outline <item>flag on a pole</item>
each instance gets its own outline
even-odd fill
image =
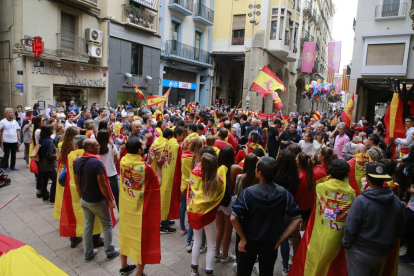
[[[391,103],[388,108],[387,112],[384,118],[384,123],[386,127],[386,135],[388,139],[401,138],[405,137],[406,133],[405,125],[403,119],[403,102],[400,100],[399,93],[394,93]]]
[[[341,41],[338,41],[334,42],[328,42],[328,74],[335,73],[339,73],[339,70],[341,58]]]
[[[340,117],[344,123],[345,123],[349,130],[350,126],[352,117],[352,115],[354,104],[354,95],[356,94],[353,94],[351,98],[346,105],[344,110],[340,116]]]
[[[275,90],[272,94],[273,101],[274,103],[274,107],[278,110],[280,111],[283,106],[283,104],[276,91]]]
[[[313,65],[314,67],[315,50],[316,46],[316,42],[304,42],[303,51],[301,68],[301,72],[306,73],[312,73]]]
[[[169,87],[169,88],[165,94],[163,96],[164,98],[162,102],[162,106],[165,106],[168,100],[169,95],[171,90],[171,87]]]
[[[194,102],[193,103],[189,103],[186,108],[186,111],[191,111],[191,110],[195,109],[196,105]]]
[[[142,101],[144,100],[144,96],[143,92],[139,89],[137,85],[134,85],[134,87],[137,97]]]
[[[341,78],[336,78],[335,81],[335,92],[341,92]]]
[[[313,117],[316,121],[320,121],[321,119],[321,113],[319,111],[315,110],[314,109],[314,114],[312,115],[312,119]]]
[[[333,126],[337,124],[338,122],[338,118],[336,115],[331,121],[330,126]]]
[[[349,92],[349,84],[350,80],[347,75],[347,69],[345,69],[347,68],[343,69],[342,82],[341,92],[342,91]]]
[[[278,89],[285,91],[285,88],[283,83],[266,65],[258,75],[255,80],[252,84],[250,88],[254,90],[264,97],[267,97],[269,94]]]
[[[164,100],[164,96],[154,95],[152,95],[147,97],[148,105],[150,107],[151,107],[155,106],[159,104]]]

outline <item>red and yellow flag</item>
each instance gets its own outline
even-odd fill
[[[386,133],[388,139],[399,138],[404,138],[406,134],[405,124],[403,118],[403,102],[400,100],[399,93],[394,93],[391,103],[388,108],[387,112],[384,118],[384,123],[386,127]]]
[[[166,144],[164,149],[165,155],[165,161],[162,167],[161,199],[161,221],[168,220],[178,219],[179,217],[181,194],[180,190],[181,182],[181,148],[178,143],[176,138],[171,138],[173,139],[168,140]]]
[[[338,118],[336,114],[335,116],[331,121],[330,126],[333,126],[337,124],[338,122]]]
[[[59,184],[58,181],[60,173],[62,172],[65,166],[66,165],[61,163],[61,158],[60,154],[63,143],[64,142],[59,142],[57,151],[58,153],[58,169],[57,174],[55,198],[54,211],[54,219],[60,219],[61,215],[62,203],[63,199],[64,187]]]
[[[144,100],[144,96],[143,92],[139,89],[137,85],[134,85],[134,87],[137,97],[142,101]]]
[[[320,121],[321,119],[321,113],[319,111],[315,110],[314,109],[314,114],[312,115],[312,119],[313,117],[316,121]]]
[[[194,102],[193,103],[189,103],[186,108],[186,111],[191,111],[191,110],[195,109],[196,105]]]
[[[168,139],[163,137],[161,131],[161,136],[154,141],[151,146],[149,150],[150,151],[155,151],[156,157],[151,164],[152,167],[155,173],[156,172],[157,174],[157,159],[159,159],[163,150],[164,150],[166,144],[168,140]]]
[[[188,221],[191,227],[192,228],[198,230],[214,221],[216,217],[217,210],[224,196],[226,188],[226,178],[227,168],[223,165],[219,167],[217,172],[221,186],[216,191],[213,199],[206,200],[203,193],[202,184],[202,171],[201,164],[198,164],[191,172],[191,174],[187,189],[186,189],[185,193],[187,197],[187,201]]]
[[[365,153],[359,153],[355,155],[355,157],[348,161],[348,163],[350,167],[349,178],[349,182],[350,186],[354,189],[357,196],[360,195],[360,191],[362,187],[361,180],[361,178],[365,177],[366,170],[365,165],[368,162],[373,162],[369,155]]]
[[[278,110],[280,111],[283,106],[283,104],[276,91],[275,90],[272,94],[273,101],[274,103],[274,107]]]
[[[164,98],[162,102],[161,103],[161,108],[165,106],[168,100],[169,95],[171,90],[171,87],[170,87],[163,96]]]
[[[67,274],[48,260],[39,254],[30,246],[24,243],[4,235],[0,234],[0,275],[33,275],[56,276],[67,276]]]
[[[60,235],[64,237],[82,237],[84,229],[84,216],[83,211],[81,205],[80,198],[77,192],[75,180],[74,175],[74,164],[77,159],[85,155],[84,149],[77,149],[79,150],[72,151],[67,157],[66,163],[67,173],[63,198],[60,222]],[[96,215],[94,224],[93,235],[103,233],[103,228],[98,217]],[[113,228],[116,224],[116,221],[113,215],[113,209],[111,209],[111,214],[113,222]],[[108,184],[110,189],[109,182]]]
[[[342,246],[342,240],[346,218],[355,198],[355,192],[348,183],[335,179],[331,179],[316,186],[316,203],[308,223],[306,230],[294,259],[292,267],[289,273],[290,276],[318,276],[322,275],[333,276],[347,276],[348,274],[344,249]]]
[[[348,102],[345,108],[340,116],[341,119],[342,117],[342,120],[346,125],[348,128],[349,130],[350,126],[352,117],[352,115],[354,104],[354,95],[356,94],[353,94],[351,98]]]
[[[135,262],[143,265],[148,264],[159,264],[161,259],[159,226],[160,228],[161,214],[160,191],[158,178],[151,166],[144,162],[139,154],[126,154],[122,159],[120,163],[120,179],[119,204],[120,208],[119,213],[119,237],[120,253],[127,256]]]
[[[192,151],[184,151],[182,155],[182,170],[181,185],[180,189],[183,194],[188,185],[192,168],[192,163],[194,152]]]
[[[266,65],[262,70],[258,75],[253,83],[250,88],[254,90],[260,94],[261,96],[266,97],[271,93],[279,89],[285,92],[285,88],[283,83]]]
[[[147,97],[148,105],[150,107],[152,107],[158,105],[164,100],[164,96],[154,95],[152,95]]]

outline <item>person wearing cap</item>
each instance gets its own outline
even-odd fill
[[[30,107],[25,107],[24,110],[24,114],[23,112],[20,116],[20,125],[22,125],[24,120],[27,119],[32,120],[34,116],[33,115],[33,109]]]
[[[384,182],[392,177],[386,174],[387,167],[383,164],[378,162],[370,162],[365,164],[367,182],[370,188],[362,192],[362,194],[356,198],[348,214],[345,227],[342,243],[346,251],[347,266],[349,275],[376,275],[382,263],[387,257],[394,245],[396,239],[400,237],[404,231],[403,206],[399,199],[388,186],[384,187]]]

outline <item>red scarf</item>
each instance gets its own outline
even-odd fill
[[[105,177],[108,188],[110,192],[111,198],[113,201],[114,199],[114,197],[110,186],[110,182],[108,177],[107,175],[107,171],[101,157],[98,155],[93,154],[85,151],[83,155],[82,154],[82,158],[94,158],[99,160],[103,162],[102,163],[105,169]],[[110,208],[110,211],[113,225],[112,226],[113,228],[117,224],[116,219],[114,215],[113,208]],[[108,205],[111,203],[107,201]]]

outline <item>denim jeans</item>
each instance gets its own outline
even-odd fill
[[[186,203],[186,197],[182,192],[181,195],[181,202],[179,216],[180,222],[180,226],[181,230],[185,230],[185,221]]]
[[[189,244],[191,244],[192,236],[193,238],[193,230],[190,226],[189,224],[188,228],[187,237],[186,243]],[[202,235],[202,239],[201,246],[204,247],[206,243],[206,236],[204,228],[203,227]]]
[[[89,259],[93,257],[93,242],[92,238],[93,230],[94,226],[95,216],[98,216],[103,228],[104,238],[104,243],[105,253],[107,256],[113,254],[115,249],[112,240],[112,220],[110,212],[110,208],[105,199],[95,203],[90,203],[85,201],[81,198],[81,205],[83,210],[85,222],[84,227],[84,249],[85,259]]]

